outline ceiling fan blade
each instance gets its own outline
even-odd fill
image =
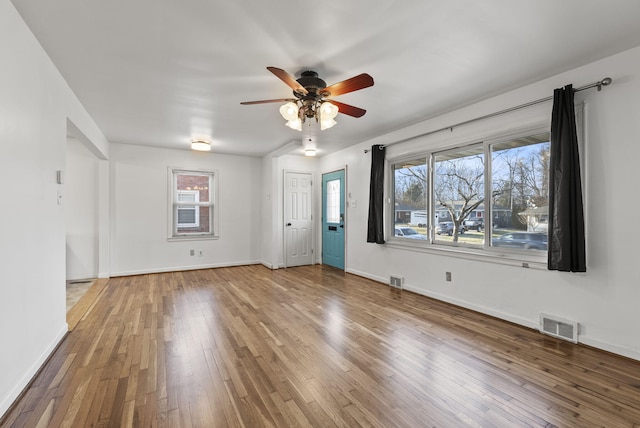
[[[358,118],[363,116],[366,112],[366,110],[350,105],[333,100],[325,100],[328,102],[338,107],[338,112],[344,114],[354,117]]]
[[[292,76],[284,70],[274,67],[267,67],[267,69],[280,79],[291,88],[296,92],[303,95],[307,95],[308,91]]]
[[[359,75],[338,83],[332,85],[325,88],[321,90],[324,97],[329,95],[334,96],[340,95],[355,91],[369,87],[374,85],[374,79],[369,75],[365,73]],[[328,95],[324,95],[326,92]]]
[[[263,100],[255,101],[241,102],[240,104],[245,105],[249,105],[262,104],[271,103],[290,102],[294,102],[298,100],[291,98],[287,98],[289,99],[279,99]]]

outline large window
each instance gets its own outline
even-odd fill
[[[215,197],[214,187],[215,181],[215,173],[211,172],[170,169],[170,183],[171,189],[170,202],[170,238],[191,238],[212,237],[216,235],[214,225],[216,203],[214,203]]]
[[[465,146],[394,161],[391,163],[393,182],[393,215],[393,229],[398,241],[410,242],[406,238],[418,238],[423,240],[421,245],[444,245],[488,250],[492,251],[537,254],[547,250],[548,188],[549,164],[549,132],[545,131],[520,136],[470,144]]]

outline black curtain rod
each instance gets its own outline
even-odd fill
[[[426,132],[415,136],[384,145],[380,145],[380,148],[403,142],[447,130],[452,130],[453,128],[468,124],[500,115],[545,102],[553,100],[553,96],[543,98],[513,107],[465,121],[459,123],[435,130]],[[607,77],[599,81],[574,89],[575,93],[576,92],[596,87],[600,91],[603,86],[607,86],[612,83],[612,78]],[[365,149],[363,153],[368,153],[371,149]]]

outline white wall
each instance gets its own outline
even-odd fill
[[[64,176],[65,200],[66,256],[66,280],[72,280],[98,277],[98,248],[99,239],[98,232],[99,160],[78,140],[70,137],[67,141],[66,160],[66,166]]]
[[[58,191],[64,196],[64,185],[56,184],[56,170],[64,170],[67,122],[72,122],[95,146],[97,152],[108,155],[107,142],[8,0],[0,0],[0,95],[0,179],[4,184],[0,207],[3,229],[0,246],[0,341],[2,348],[0,355],[0,415],[3,414],[36,372],[66,332],[65,305],[65,205],[57,203]]]
[[[261,202],[261,216],[260,220],[261,226],[261,245],[260,258],[262,264],[271,269],[278,268],[277,249],[278,240],[273,238],[277,226],[276,223],[277,219],[275,213],[277,213],[278,194],[277,183],[277,157],[269,156],[262,157],[262,176],[260,200]]]
[[[386,282],[390,274],[403,275],[408,289],[500,317],[526,326],[537,327],[539,313],[543,312],[580,322],[580,342],[640,360],[640,336],[636,328],[640,323],[640,271],[638,267],[638,233],[624,213],[639,212],[637,167],[640,156],[640,107],[640,47],[612,57],[421,123],[320,159],[322,171],[348,163],[348,192],[358,201],[357,208],[348,208],[347,227],[347,271]],[[366,243],[367,208],[370,155],[362,152],[373,144],[387,144],[413,137],[423,133],[551,95],[554,89],[571,83],[576,87],[607,77],[613,78],[613,84],[599,92],[595,90],[580,92],[575,99],[585,101],[585,200],[588,266],[587,274],[550,272],[543,269],[528,269],[475,259],[462,258],[435,251],[422,252]],[[474,133],[481,136],[499,128],[504,130],[528,124],[525,110],[514,114],[397,144],[388,148],[388,157],[422,148],[428,149],[467,142]],[[542,110],[550,117],[550,103],[530,110],[533,124]],[[445,271],[452,272],[453,282],[445,282]]]
[[[259,263],[261,246],[262,164],[259,158],[224,155],[219,154],[154,148],[143,146],[112,144],[110,161],[112,182],[111,276],[223,266]],[[218,171],[219,239],[190,241],[168,241],[168,167],[191,169],[213,170]],[[196,256],[190,256],[190,249],[196,250]],[[202,257],[197,256],[199,249],[204,252]]]

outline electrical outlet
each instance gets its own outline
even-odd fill
[[[451,282],[452,280],[451,276],[451,272],[446,272],[446,280],[447,282]]]
[[[198,256],[201,257],[203,256],[204,252],[203,250],[198,250]]]
[[[195,255],[195,251],[196,250],[192,249],[190,251],[190,256],[194,256]]]

